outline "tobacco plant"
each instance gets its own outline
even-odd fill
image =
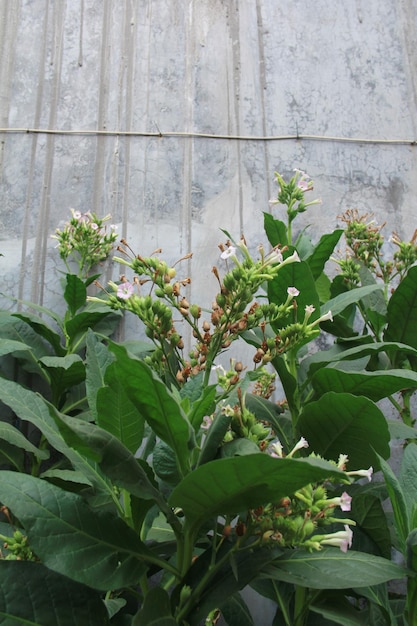
[[[84,234],[104,228],[96,216],[73,215],[67,229],[57,233],[62,258],[67,262],[68,244],[78,254],[79,276],[67,280],[64,295],[69,311],[54,331],[31,313],[7,314],[30,331],[18,339],[1,333],[0,348],[9,361],[2,372],[0,399],[13,413],[15,424],[5,422],[1,432],[4,467],[0,472],[0,501],[3,505],[0,613],[9,623],[58,624],[184,625],[215,624],[220,614],[230,626],[257,624],[240,592],[248,585],[277,603],[274,625],[299,626],[337,624],[415,624],[415,510],[409,476],[415,469],[414,442],[406,446],[402,473],[397,478],[388,465],[391,438],[411,440],[415,437],[409,399],[417,386],[415,340],[412,335],[415,275],[413,249],[395,239],[402,255],[393,259],[398,282],[383,259],[380,232],[353,212],[344,218],[349,257],[337,259],[342,272],[332,279],[325,273],[344,232],[340,227],[313,244],[304,230],[295,237],[294,223],[298,215],[319,201],[307,201],[314,182],[298,169],[288,183],[277,173],[277,202],[286,212],[286,222],[266,212],[263,219],[269,244],[254,251],[248,241],[226,232],[213,273],[217,286],[210,312],[188,299],[189,278],[181,274],[181,263],[169,266],[158,253],[147,255],[132,250],[126,240],[121,241],[114,261],[122,267],[121,279],[103,287],[91,270],[108,252],[108,234],[101,239],[104,249],[85,254]],[[141,321],[148,341],[116,343],[99,327],[90,307],[104,315],[136,315]],[[10,362],[41,379],[46,357],[37,349],[37,340],[62,361],[44,387],[35,388],[30,377],[13,379]],[[387,397],[400,411],[403,421],[388,420],[377,403]],[[404,578],[408,588],[401,597],[390,597],[387,580]],[[236,341],[247,343],[247,362],[235,361],[233,352]],[[382,505],[388,494],[392,501],[396,536]],[[75,351],[81,376],[75,382],[67,375]],[[391,545],[406,557],[403,566],[391,561]],[[100,290],[86,300],[86,287],[95,281]],[[387,483],[376,482],[372,474],[380,469]]]

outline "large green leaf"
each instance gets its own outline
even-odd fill
[[[79,384],[85,380],[85,367],[83,361],[79,355],[75,354],[70,354],[62,357],[52,356],[41,357],[40,361],[48,373],[50,378],[52,387],[58,396],[65,392],[68,388]]]
[[[384,458],[388,458],[390,454],[389,442],[390,438],[388,427],[384,416],[380,409],[370,400],[362,396],[356,396],[346,393],[328,392],[316,401],[306,405],[298,421],[298,430],[308,441],[311,449],[325,458],[337,461],[341,453],[349,455],[349,470],[362,469],[370,465],[378,466],[378,459],[375,451]]]
[[[130,400],[151,427],[155,434],[168,444],[174,451],[181,474],[185,475],[189,470],[189,458],[190,450],[195,444],[194,431],[181,407],[162,381],[158,378],[147,364],[142,361],[129,357],[125,348],[114,343],[110,343],[110,348],[117,358],[117,362],[112,365],[114,375],[123,385]]]
[[[342,392],[365,396],[375,402],[405,388],[417,388],[417,372],[409,370],[367,371],[347,371],[331,368],[321,368],[315,374],[312,379],[313,388],[319,396],[329,391]]]
[[[159,500],[159,492],[151,480],[152,475],[147,464],[136,459],[127,447],[113,435],[107,431],[94,424],[61,414],[55,410],[54,417],[58,424],[67,443],[84,455],[89,457],[96,461],[104,474],[110,478],[112,482],[142,499],[154,499]]]
[[[146,594],[143,606],[134,618],[131,626],[176,626],[177,622],[172,615],[170,604],[170,599],[168,594],[162,587],[155,587]]]
[[[384,558],[360,552],[349,551],[345,554],[336,548],[326,548],[320,551],[311,553],[298,550],[287,551],[285,555],[275,560],[273,564],[266,566],[264,573],[273,579],[283,580],[290,583],[314,589],[341,589],[354,587],[366,587],[379,584],[390,580],[403,578],[407,573],[402,567]]]
[[[77,581],[101,590],[115,589],[137,583],[147,568],[143,558],[148,555],[148,550],[135,533],[119,518],[109,513],[98,513],[91,509],[80,496],[65,491],[43,480],[27,475],[3,470],[0,474],[0,501],[15,514],[25,529],[31,547],[47,567]]]
[[[66,323],[65,328],[72,344],[76,338],[84,333],[90,328],[96,327],[100,321],[101,321],[113,313],[109,307],[107,311],[94,311],[86,310],[79,313]]]
[[[214,515],[231,514],[270,502],[275,502],[305,485],[327,477],[342,478],[343,474],[333,466],[326,462],[318,459],[277,459],[262,453],[217,460],[202,465],[183,479],[172,493],[169,502],[173,506],[181,507],[190,523],[198,525]]]
[[[56,332],[40,318],[33,315],[27,315],[20,313],[14,313],[13,315],[26,323],[39,335],[48,341],[53,348],[56,356],[65,356],[65,349],[61,343],[61,336]]]
[[[304,320],[304,310],[306,305],[314,305],[315,311],[311,317],[311,321],[318,317],[319,313],[319,300],[315,285],[314,279],[307,263],[302,262],[291,263],[282,267],[277,275],[273,280],[268,282],[268,296],[270,301],[279,305],[286,301],[288,295],[287,290],[290,287],[296,287],[300,292],[296,299],[297,308],[284,319],[273,325],[274,330],[278,330],[288,324]]]
[[[0,440],[5,441],[24,450],[24,451],[32,453],[37,458],[43,460],[49,458],[49,450],[41,450],[35,446],[16,428],[12,425],[6,422],[0,422]]]
[[[360,613],[358,609],[354,607],[352,603],[340,592],[332,592],[327,591],[327,593],[320,594],[319,598],[314,600],[309,606],[310,610],[321,615],[332,624],[337,624],[341,626],[367,626],[368,623],[364,615]],[[377,626],[375,623],[371,626]]]
[[[307,260],[309,266],[314,279],[317,280],[323,270],[326,263],[329,259],[343,232],[343,229],[337,229],[332,232],[323,235],[315,247],[313,252]]]
[[[114,356],[109,350],[107,346],[100,341],[91,329],[87,332],[86,341],[86,357],[85,361],[86,373],[86,393],[90,410],[94,419],[97,419],[96,399],[98,390],[105,385],[104,378],[105,372],[109,364],[114,361]]]
[[[240,594],[239,592],[232,595],[222,604],[221,609],[222,614],[228,626],[254,626],[254,621],[247,605]]]
[[[356,288],[338,295],[321,306],[321,314],[324,314],[330,310],[334,316],[341,313],[350,305],[358,302],[363,298],[382,288],[380,284],[374,284]]]
[[[40,563],[20,561],[12,561],[0,560],[0,575],[2,582],[0,586],[0,622],[5,626],[106,626],[109,622],[108,613],[99,593],[88,587],[51,570]]]
[[[348,489],[350,497],[352,495],[352,507],[349,517],[357,522],[357,526],[354,532],[354,542],[353,546],[355,550],[366,552],[371,552],[388,559],[391,557],[391,550],[390,531],[386,514],[383,508],[381,501],[380,494],[375,492],[373,483],[365,485],[353,485]]]
[[[113,363],[108,366],[105,375],[106,386],[99,389],[97,393],[96,405],[97,409],[97,424],[114,435],[133,453],[137,451],[143,439],[144,427],[144,420],[142,416],[134,405],[130,400],[125,390],[125,385],[118,374],[117,363]]]
[[[94,496],[97,506],[103,506],[108,507],[116,498],[111,484],[105,477],[94,463],[68,446],[63,438],[55,421],[51,416],[50,411],[56,411],[42,397],[12,381],[2,380],[0,387],[0,400],[10,407],[20,419],[28,421],[39,429],[51,445],[68,459],[74,468],[82,472],[94,487]]]
[[[84,283],[77,275],[71,274],[66,274],[66,284],[64,292],[64,298],[68,305],[71,316],[74,316],[79,309],[86,304],[87,291]]]
[[[385,334],[386,341],[397,341],[411,346],[417,349],[417,335],[416,331],[417,323],[417,265],[410,268],[406,276],[400,283],[389,300],[387,315],[387,319],[388,323]]]

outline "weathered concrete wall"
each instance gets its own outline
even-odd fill
[[[58,260],[50,234],[69,214],[69,208],[110,213],[133,247],[144,255],[161,246],[171,261],[192,250],[195,256],[184,272],[201,278],[192,288],[191,299],[196,300],[203,284],[204,296],[216,287],[210,269],[218,260],[217,243],[222,239],[221,226],[237,236],[243,231],[254,248],[262,239],[262,214],[274,192],[273,171],[289,174],[295,166],[306,170],[315,179],[317,193],[324,201],[305,216],[304,223],[312,223],[312,234],[335,228],[339,212],[353,206],[375,213],[378,221],[387,221],[387,236],[394,227],[402,236],[411,236],[417,224],[414,205],[417,192],[416,131],[416,26],[417,0],[295,0],[291,3],[271,0],[0,0],[0,125],[5,131],[1,133],[0,185],[1,257],[0,291],[50,304],[58,287],[52,271]],[[83,134],[83,130],[147,132],[156,136]],[[249,137],[245,140],[165,135],[170,132]],[[20,128],[74,131],[65,135],[12,131]],[[249,139],[273,136],[293,136],[285,140]],[[308,135],[321,136],[326,140],[296,139]]]

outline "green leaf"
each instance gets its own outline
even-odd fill
[[[105,386],[104,378],[105,372],[109,364],[114,361],[114,355],[108,349],[97,337],[91,329],[89,329],[86,338],[86,358],[85,362],[86,372],[86,393],[90,410],[94,419],[97,419],[96,399],[98,390]]]
[[[142,499],[154,499],[159,500],[159,493],[151,478],[151,473],[147,464],[135,458],[128,448],[121,443],[115,436],[94,424],[82,421],[76,418],[70,417],[55,411],[54,416],[59,425],[68,444],[79,450],[81,454],[88,456],[95,460],[104,474],[110,478],[112,482]]]
[[[410,268],[405,278],[403,279],[395,290],[388,303],[387,320],[388,324],[386,329],[385,336],[385,340],[400,342],[411,346],[417,349],[417,335],[415,331],[417,324],[417,265]]]
[[[8,443],[20,448],[25,451],[33,454],[37,458],[43,460],[49,458],[49,451],[39,449],[35,446],[16,428],[10,424],[2,421],[0,424],[0,440],[8,442]]]
[[[69,460],[75,469],[80,470],[94,486],[94,495],[97,506],[108,506],[114,502],[115,496],[112,486],[95,465],[67,445],[61,434],[55,421],[50,415],[50,411],[55,412],[56,410],[37,394],[20,386],[19,384],[12,381],[2,380],[0,387],[0,400],[10,407],[20,419],[28,421],[38,428],[52,446]]]
[[[194,431],[185,414],[173,396],[168,390],[165,384],[158,378],[147,364],[134,358],[130,358],[123,347],[111,342],[109,346],[111,351],[117,356],[117,362],[112,365],[115,375],[121,381],[130,400],[151,427],[155,434],[168,444],[174,451],[181,474],[185,475],[189,470],[189,459],[190,449],[195,446]]]
[[[324,234],[320,239],[313,252],[307,261],[314,279],[318,279],[331,255],[343,232],[343,229],[335,229],[332,233]]]
[[[148,554],[148,550],[135,533],[119,518],[109,513],[100,514],[91,509],[80,496],[65,491],[43,480],[27,475],[2,470],[0,474],[0,501],[17,516],[26,531],[30,546],[47,567],[72,579],[100,590],[115,589],[137,583],[147,568],[143,560]]]
[[[375,284],[356,288],[338,295],[333,298],[321,306],[320,313],[322,315],[326,313],[330,310],[334,316],[341,313],[351,304],[359,302],[363,298],[378,290],[382,290],[381,285]]]
[[[190,411],[188,415],[188,419],[197,433],[204,419],[204,417],[212,414],[215,410],[216,405],[215,401],[217,390],[216,385],[210,385],[203,389],[199,398],[194,400]]]
[[[380,409],[370,400],[362,396],[356,396],[346,393],[327,392],[320,399],[305,406],[297,424],[299,431],[308,441],[312,450],[325,458],[336,461],[341,453],[349,455],[349,470],[363,469],[369,465],[378,466],[378,456],[376,452],[384,458],[388,458],[390,454],[389,442],[390,438],[388,427],[384,416]]]
[[[270,302],[275,303],[279,305],[286,301],[288,295],[286,290],[290,287],[296,287],[300,292],[296,300],[297,304],[297,308],[284,319],[280,320],[278,324],[271,324],[276,331],[290,323],[303,320],[305,306],[312,305],[316,308],[310,319],[312,323],[319,315],[319,301],[314,279],[307,263],[302,261],[301,262],[291,263],[282,267],[276,277],[272,280],[268,282],[268,295]],[[301,315],[297,316],[296,311],[301,311]]]
[[[410,370],[399,370],[377,371],[372,372],[366,371],[345,371],[332,368],[322,368],[316,372],[312,379],[313,388],[319,396],[329,391],[342,392],[365,396],[375,402],[405,388],[417,388],[417,373]]]
[[[123,383],[118,375],[117,364],[113,363],[108,366],[105,375],[105,381],[107,386],[103,387],[98,390],[96,403],[97,409],[97,422],[99,426],[103,428],[116,437],[133,453],[137,451],[141,444],[143,438],[144,428],[144,419],[130,400],[127,394]]]
[[[202,449],[199,456],[198,465],[202,465],[212,460],[217,456],[219,449],[222,444],[225,435],[231,423],[231,417],[223,414],[219,411],[215,415],[213,420],[209,428],[206,436],[203,442]]]
[[[311,553],[299,550],[287,551],[285,555],[278,558],[264,569],[264,574],[274,579],[283,580],[290,583],[314,589],[342,589],[354,587],[366,587],[379,584],[390,580],[403,578],[407,573],[403,568],[384,558],[361,552],[349,551],[345,554],[336,548],[326,548],[320,551]]]
[[[86,304],[86,298],[87,296],[86,287],[83,281],[77,276],[73,274],[66,274],[66,284],[64,292],[64,297],[69,309],[71,316],[75,315],[78,309],[79,309]]]
[[[12,445],[5,441],[0,441],[0,465],[5,466],[9,468],[14,467],[17,471],[24,472],[25,470],[24,466],[25,462],[23,450],[19,447]]]
[[[391,551],[390,530],[388,526],[386,515],[379,496],[373,494],[373,484],[369,485],[356,485],[348,488],[349,493],[352,497],[352,508],[349,517],[356,521],[357,525],[354,531],[354,549],[366,552],[372,552],[389,560],[391,556]]]
[[[331,593],[327,592],[326,594],[321,594],[318,600],[313,601],[309,606],[310,610],[321,615],[332,624],[338,624],[342,626],[367,626],[368,622],[365,620],[365,616],[359,612],[343,594],[335,592]]]
[[[173,618],[170,606],[170,599],[168,593],[160,587],[155,587],[149,591],[145,597],[144,603],[141,609],[133,619],[132,626],[177,626],[177,621]]]
[[[259,446],[253,441],[249,440],[245,438],[238,438],[224,444],[221,449],[221,457],[226,458],[238,456],[242,456],[250,454],[256,454],[260,453]]]
[[[408,512],[408,518],[411,519],[412,512],[417,502],[417,445],[414,443],[410,443],[405,448],[403,452],[400,470],[398,477],[399,482],[406,504]]]
[[[390,466],[387,462],[380,458],[380,468],[383,474],[393,510],[395,528],[401,549],[403,555],[405,551],[406,540],[410,530],[408,520],[408,516],[406,500],[400,483]]]
[[[239,593],[235,593],[226,600],[226,602],[221,605],[221,612],[228,626],[254,626],[254,621],[247,605]]]
[[[83,361],[79,355],[75,354],[69,354],[62,357],[45,356],[41,358],[40,361],[48,373],[50,377],[52,387],[59,396],[64,393],[67,389],[80,383],[85,380],[85,367]]]
[[[274,218],[271,214],[264,212],[264,227],[268,240],[272,247],[279,245],[284,246],[288,244],[287,231],[287,227],[285,223],[281,221]]]
[[[42,564],[33,562],[0,560],[0,575],[2,582],[0,589],[0,622],[5,626],[106,626],[109,622],[107,611],[98,593],[89,587],[85,586],[49,569]]]
[[[31,316],[20,313],[14,313],[14,316],[22,320],[26,323],[39,335],[48,341],[53,348],[57,356],[64,356],[66,352],[64,347],[61,344],[61,336],[48,326],[42,319],[32,315]]]
[[[213,516],[221,514],[231,514],[279,499],[312,482],[329,477],[342,478],[343,474],[327,462],[317,459],[277,459],[264,454],[254,454],[245,456],[216,460],[202,465],[186,476],[173,491],[169,500],[171,506],[182,508],[189,522],[196,525]]]
[[[84,311],[76,315],[70,320],[66,322],[65,329],[73,345],[76,338],[86,332],[90,328],[97,327],[98,323],[112,313],[111,308],[106,311]]]

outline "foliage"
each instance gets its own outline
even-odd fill
[[[417,526],[415,480],[417,461],[411,397],[417,385],[414,319],[416,315],[416,245],[393,238],[399,250],[389,262],[384,257],[381,229],[353,210],[344,215],[347,255],[337,260],[341,273],[330,279],[326,268],[344,232],[340,228],[312,243],[305,230],[294,239],[293,228],[296,216],[319,201],[306,202],[314,182],[298,169],[288,183],[277,173],[277,202],[286,206],[286,222],[265,213],[264,226],[271,249],[253,252],[243,236],[238,242],[227,232],[220,248],[220,266],[212,269],[219,286],[210,311],[187,300],[189,277],[182,277],[156,253],[147,257],[134,253],[123,239],[115,259],[128,272],[97,296],[87,296],[87,288],[100,276],[90,271],[107,256],[115,237],[95,214],[72,212],[71,221],[55,235],[66,267],[74,257],[79,273],[65,275],[63,296],[67,308],[63,318],[44,308],[0,315],[1,399],[4,409],[0,432],[0,491],[2,540],[0,614],[8,623],[58,624],[183,625],[214,624],[220,612],[229,625],[256,623],[239,591],[249,585],[277,604],[275,624],[306,626],[313,624],[416,624]],[[118,343],[108,338],[121,314],[138,316],[149,341]],[[397,477],[388,463],[392,438],[407,440],[401,470]],[[254,368],[232,358],[234,342],[244,340]],[[387,582],[404,578],[406,591],[400,598],[391,596]],[[394,406],[402,420],[388,420],[379,404],[384,399]],[[391,561],[392,549],[404,556],[403,566]],[[392,504],[392,523],[382,504],[388,496]],[[190,350],[185,350],[187,324],[194,340]],[[326,347],[319,349],[315,340],[326,330]],[[384,482],[371,481],[374,469],[381,470]]]

